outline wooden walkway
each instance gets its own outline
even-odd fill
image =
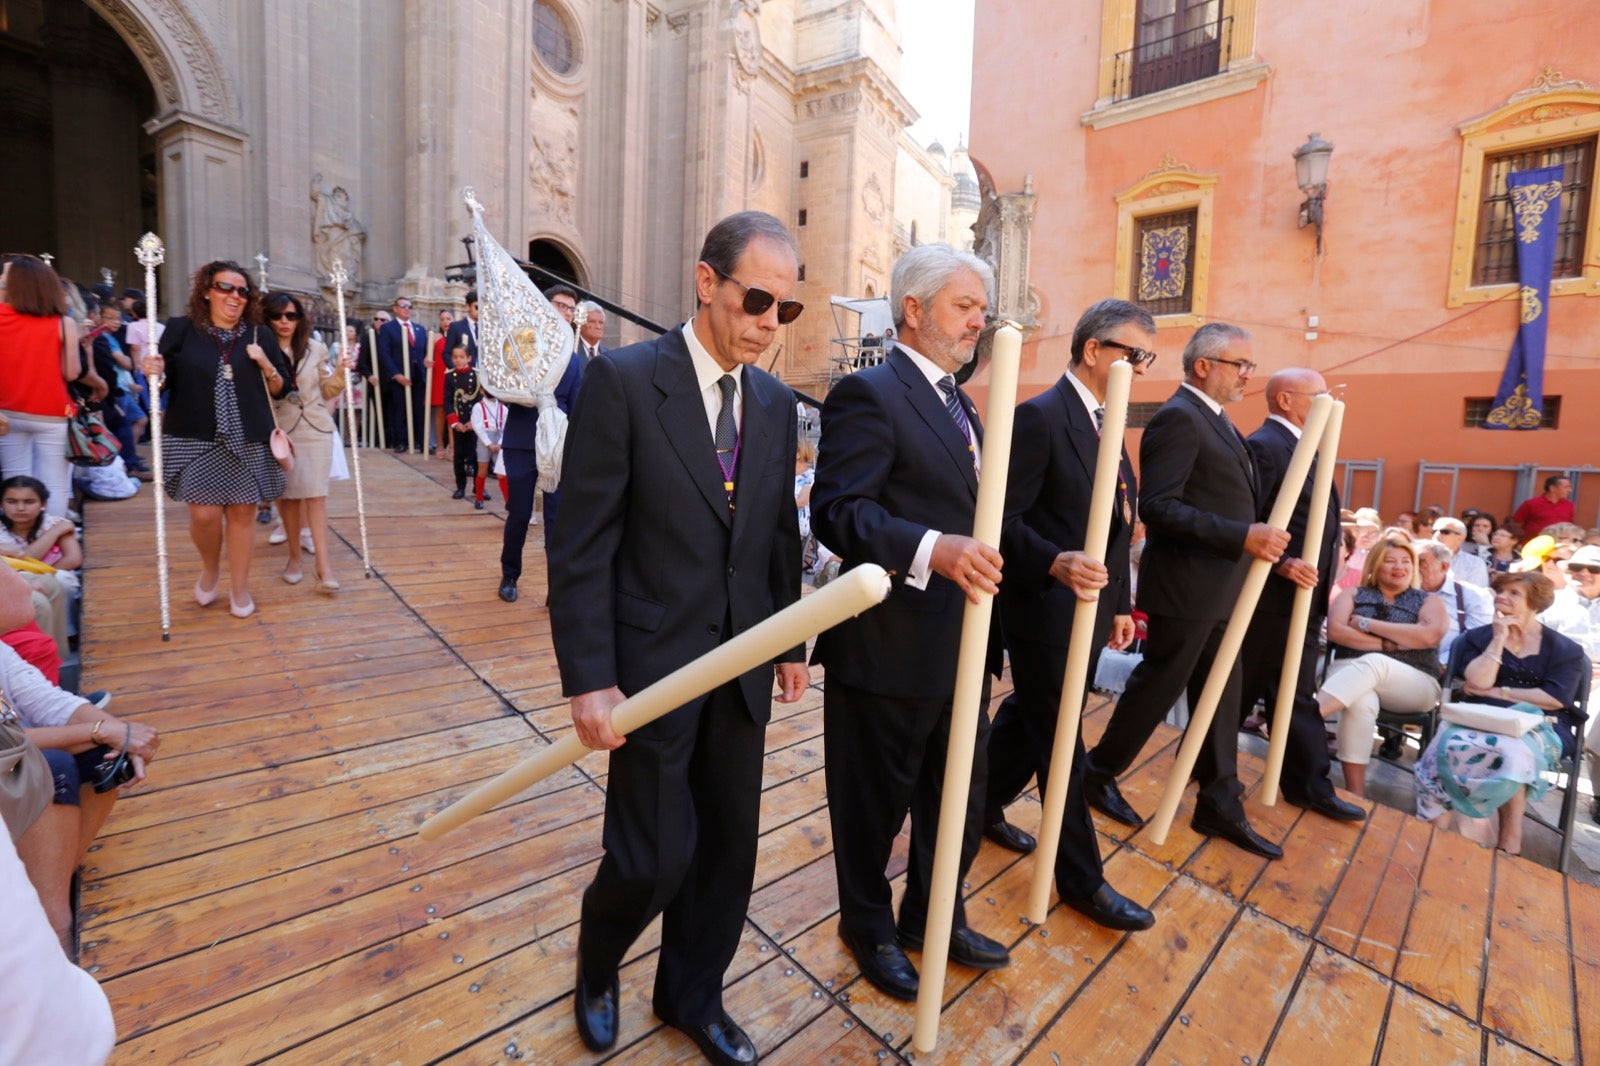
[[[150,499],[88,506],[83,685],[115,692],[114,711],[157,725],[165,743],[146,786],[118,803],[84,878],[83,959],[111,997],[122,1039],[114,1062],[588,1062],[570,1020],[579,897],[598,861],[607,758],[598,754],[432,846],[413,836],[425,817],[570,726],[549,642],[539,530],[531,530],[522,600],[508,607],[495,598],[501,517],[448,498],[448,464],[363,452],[376,577],[361,580],[352,487],[336,483],[332,506],[344,592],[333,600],[276,579],[283,560],[260,527],[252,619],[196,607],[188,593],[197,571],[180,508],[171,505],[173,641],[159,641]],[[1529,862],[1497,856],[1383,806],[1363,825],[1340,824],[1251,800],[1251,819],[1287,853],[1271,864],[1190,832],[1183,811],[1165,846],[1101,821],[1109,878],[1159,915],[1151,932],[1113,934],[1058,906],[1037,929],[1020,921],[1032,864],[985,844],[968,881],[972,925],[1011,944],[1014,964],[987,976],[952,965],[938,1053],[916,1059],[956,1063],[1600,1063],[1600,893]],[[864,985],[836,935],[836,900],[824,788],[819,684],[768,729],[759,865],[744,943],[729,975],[728,1006],[771,1063],[908,1061],[911,1009]],[[623,968],[623,1022],[615,1062],[676,1063],[696,1058],[688,1039],[656,1023],[649,1006],[657,940],[652,927]],[[1136,807],[1153,811],[1176,734],[1163,728],[1124,787]],[[1033,829],[1040,809],[1032,797],[1011,808],[1015,822]],[[1091,738],[1104,726],[1103,703],[1085,721]],[[1261,765],[1246,757],[1242,771],[1252,785]]]

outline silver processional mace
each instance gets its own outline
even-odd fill
[[[353,375],[356,367],[345,365],[345,418],[347,439],[350,445],[352,470],[355,482],[362,557],[365,577],[370,578],[372,573],[364,500],[364,491],[361,473],[360,448],[356,446],[354,408]],[[335,291],[341,364],[350,361],[352,354],[345,339],[346,312],[345,307],[345,286],[349,279],[340,258],[334,258],[330,278]]]
[[[162,430],[163,417],[160,392],[165,374],[147,375],[154,480],[152,486],[155,510],[160,617],[163,641],[170,641],[171,615],[169,588],[169,567],[166,540]],[[156,352],[156,322],[157,296],[155,268],[164,262],[165,250],[162,240],[152,232],[147,232],[137,242],[134,249],[137,260],[145,269],[146,326],[145,349],[142,356]]]

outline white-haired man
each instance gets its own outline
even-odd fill
[[[575,320],[578,325],[578,351],[586,365],[595,358],[606,353],[610,350],[601,343],[606,327],[606,311],[596,303],[584,300],[577,305]]]
[[[1448,549],[1452,555],[1450,566],[1451,573],[1459,580],[1486,589],[1490,586],[1487,566],[1483,559],[1472,553],[1464,553],[1462,549],[1467,539],[1467,531],[1464,523],[1456,518],[1445,516],[1436,520],[1431,528],[1434,540]]]
[[[1567,585],[1555,593],[1555,602],[1540,617],[1544,624],[1577,642],[1589,658],[1594,673],[1588,710],[1589,718],[1584,748],[1595,796],[1590,808],[1591,818],[1600,823],[1600,730],[1594,723],[1600,715],[1600,656],[1600,547],[1587,545],[1577,549],[1561,566],[1567,578]]]

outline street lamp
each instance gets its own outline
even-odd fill
[[[1314,132],[1308,136],[1308,141],[1293,152],[1297,184],[1306,197],[1299,210],[1299,229],[1311,224],[1316,228],[1318,254],[1322,248],[1322,232],[1328,168],[1334,146]]]

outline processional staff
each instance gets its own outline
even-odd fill
[[[1288,739],[1293,704],[1296,694],[1312,597],[1320,592],[1318,587],[1306,588],[1297,586],[1292,606],[1286,647],[1271,730],[1267,766],[1261,790],[1261,801],[1268,807],[1276,804]],[[1345,403],[1336,400],[1331,408],[1318,450],[1318,463],[1309,504],[1302,559],[1314,570],[1319,570],[1329,499],[1341,432]]]
[[[165,374],[147,375],[154,480],[152,485],[155,510],[159,604],[162,641],[170,641],[171,616],[169,592],[169,571],[166,541],[164,469],[162,439],[163,415],[160,392]],[[155,352],[157,339],[156,324],[157,296],[155,268],[164,262],[164,244],[156,234],[147,231],[137,242],[134,249],[137,260],[144,267],[147,316],[145,341],[147,354]]]
[[[354,394],[352,377],[356,369],[354,365],[345,366],[345,410],[346,432],[351,446],[351,463],[356,489],[359,527],[363,565],[366,577],[370,579],[372,572],[364,503],[364,494],[359,453],[355,440]],[[348,277],[341,259],[336,257],[333,261],[330,279],[336,294],[336,305],[340,334],[340,361],[354,364],[353,352],[345,351],[348,346],[344,341],[345,307],[345,287]]]
[[[377,334],[375,329],[368,327],[368,360],[373,372],[373,380],[368,383],[370,393],[368,407],[375,408],[375,418],[378,446],[382,451],[387,449],[386,433],[382,397],[384,389],[383,372],[377,351]],[[368,439],[369,447],[372,438],[369,433]]]
[[[927,1054],[936,1046],[959,873],[961,847],[988,652],[993,596],[979,591],[977,604],[969,601],[965,607],[952,705],[952,713],[930,889],[913,1036],[914,1049]],[[983,445],[983,474],[980,478],[972,537],[992,547],[1000,542],[1020,358],[1021,332],[1008,322],[994,333]]]
[[[1046,919],[1073,760],[1079,729],[1094,627],[1099,606],[1098,599],[1077,601],[1058,710],[1058,717],[1027,909],[1028,919],[1038,925]],[[1120,360],[1111,366],[1106,388],[1104,415],[1087,520],[1083,552],[1097,562],[1105,563],[1112,511],[1116,496],[1133,365]]]
[[[1150,823],[1150,839],[1157,844],[1164,843],[1241,646],[1273,563],[1257,558],[1251,564],[1197,704],[1191,710],[1191,716],[1170,777],[1157,810]],[[1333,399],[1325,394],[1315,398],[1267,523],[1278,529],[1286,529],[1327,423]]]

